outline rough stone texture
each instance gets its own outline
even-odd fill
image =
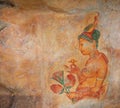
[[[8,106],[11,108],[81,108],[120,108],[120,92],[119,94],[120,86],[120,73],[119,69],[120,63],[120,50],[119,46],[120,36],[119,32],[120,24],[120,0],[63,0],[65,1],[57,0],[28,0],[13,0],[9,0],[15,4],[15,7],[9,7],[6,5],[2,6],[0,10],[0,27],[7,23],[7,27],[6,27],[0,31],[0,108],[8,108]],[[100,44],[99,50],[105,53],[109,59],[109,88],[106,96],[104,100],[88,100],[90,99],[82,100],[76,104],[72,104],[65,95],[56,95],[52,93],[49,87],[52,82],[50,78],[52,73],[57,70],[62,69],[64,64],[71,58],[77,59],[80,67],[82,67],[86,59],[86,58],[81,55],[78,49],[77,37],[82,31],[85,26],[93,21],[93,19],[97,12],[101,13],[100,14],[98,27],[101,32]]]

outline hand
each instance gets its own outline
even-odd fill
[[[71,92],[67,94],[66,94],[68,98],[72,99],[76,97],[76,93],[75,92]]]
[[[74,99],[77,98],[75,99],[79,98],[79,99],[83,97],[82,93],[78,92],[71,92],[67,94],[66,94],[68,98],[73,99]]]

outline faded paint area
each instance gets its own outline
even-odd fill
[[[92,0],[90,3],[90,0],[77,0],[69,2],[66,0],[65,2],[57,0],[49,1],[51,0],[41,0],[41,2],[37,2],[33,3],[32,0],[29,3],[24,0],[13,0],[16,7],[5,7],[0,9],[0,21],[8,25],[0,31],[0,108],[6,108],[9,106],[20,108],[77,108],[119,108],[120,98],[120,92],[119,94],[120,86],[120,73],[119,69],[120,61],[119,62],[120,56],[119,42],[120,40],[119,28],[120,19],[119,6],[117,8],[116,3],[120,6],[120,3],[116,1],[116,2],[105,0],[98,1]],[[98,27],[101,33],[99,45],[99,50],[105,53],[109,60],[109,78],[108,76],[109,83],[109,87],[105,98],[101,100],[87,99],[82,100],[76,103],[77,104],[72,104],[71,102],[64,94],[60,95],[56,95],[51,91],[49,86],[53,83],[51,79],[51,76],[55,71],[63,69],[65,64],[71,59],[73,58],[77,60],[77,65],[82,68],[89,57],[83,57],[78,48],[78,42],[77,37],[83,30],[85,26],[93,22],[96,11],[100,13],[99,22]],[[26,7],[27,3],[30,4]],[[29,7],[33,6],[33,8]],[[12,97],[15,96],[15,98]]]

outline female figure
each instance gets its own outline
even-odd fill
[[[79,82],[78,86],[75,92],[71,92],[68,94],[67,95],[70,99],[74,99],[76,101],[82,99],[86,97],[93,97],[98,98],[102,95],[104,94],[106,87],[105,80],[107,75],[108,67],[108,60],[106,56],[102,53],[98,51],[98,45],[100,34],[100,32],[96,29],[95,29],[97,22],[97,17],[95,17],[95,19],[94,23],[87,26],[84,30],[82,34],[78,36],[79,44],[79,49],[83,55],[88,55],[89,57],[89,58],[86,62],[85,66],[81,71],[77,66],[74,70],[74,74],[76,74]]]

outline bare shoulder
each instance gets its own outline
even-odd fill
[[[106,74],[107,76],[108,70],[108,58],[106,57],[104,53],[100,53],[100,55],[98,59],[98,68],[99,70],[97,74],[98,74],[98,78],[105,78]]]
[[[86,66],[88,68],[94,70],[101,70],[102,68],[102,70],[107,68],[108,66],[108,60],[104,53],[99,52],[96,56],[95,58],[90,61],[90,60],[87,61]]]
[[[108,65],[108,61],[109,63],[108,59],[104,53],[100,53],[98,59],[96,60],[97,64],[100,68],[106,68]]]
[[[108,60],[108,59],[104,53],[100,53],[99,56],[100,56],[99,59],[101,62],[105,62],[107,65],[109,61]]]

